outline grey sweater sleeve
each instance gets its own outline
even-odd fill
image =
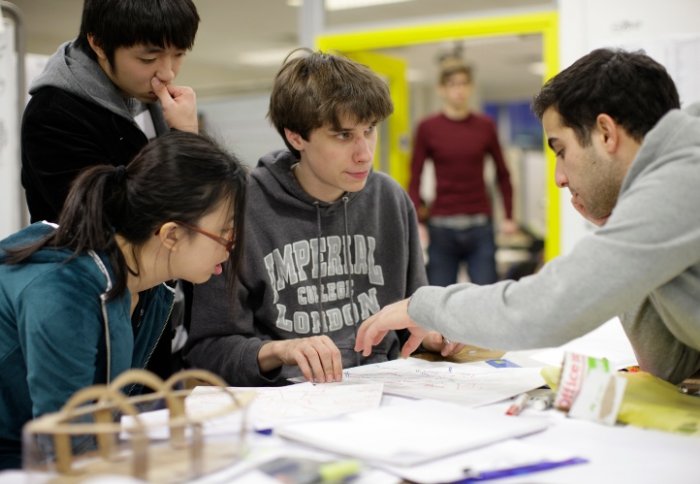
[[[191,326],[185,356],[187,363],[193,367],[205,369],[217,374],[234,386],[266,386],[285,383],[280,381],[281,369],[264,374],[260,372],[257,356],[264,341],[255,334],[253,314],[247,302],[248,292],[239,280],[233,293],[227,288],[224,277],[213,277],[207,283],[194,286]]]
[[[651,293],[658,293],[664,300],[655,303],[675,312],[675,319],[667,315],[664,322],[657,315],[635,325],[627,324],[626,330],[641,362],[663,377],[676,379],[691,368],[698,366],[700,344],[697,299],[700,288],[700,196],[695,184],[697,166],[693,159],[687,163],[680,161],[653,167],[635,181],[620,198],[613,214],[606,225],[580,241],[571,253],[551,261],[539,273],[517,281],[504,281],[488,286],[457,284],[446,288],[426,287],[415,292],[409,305],[409,315],[422,327],[442,332],[447,338],[488,348],[525,349],[560,345],[593,329],[609,319],[641,304]],[[674,331],[669,332],[668,324],[675,324]],[[687,346],[678,341],[681,334]]]

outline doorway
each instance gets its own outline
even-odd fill
[[[557,14],[552,12],[485,18],[389,28],[378,30],[322,35],[317,40],[318,49],[338,51],[367,65],[385,77],[389,83],[395,110],[382,133],[379,168],[388,173],[405,187],[408,181],[410,168],[410,139],[418,118],[437,108],[429,93],[434,90],[437,68],[433,60],[447,50],[461,51],[465,61],[474,65],[479,108],[497,109],[500,102],[504,106],[518,98],[526,99],[528,93],[535,94],[543,82],[558,72]],[[540,179],[531,179],[534,172],[516,174],[521,178],[514,185],[526,183],[529,188],[520,187],[519,215],[534,220],[532,212],[540,202],[540,217],[543,221],[544,255],[547,261],[560,253],[559,206],[559,194],[554,181],[554,157],[541,142],[539,152],[544,151]],[[492,64],[485,64],[484,58],[494,62],[496,54],[506,55],[516,48],[535,53],[530,63],[539,63],[541,74],[524,84],[520,92],[512,92],[510,98],[500,95],[494,81],[483,82],[486,72],[492,72]],[[500,132],[502,145],[507,141]],[[524,162],[518,162],[522,166],[532,166]],[[540,191],[532,194],[533,189]]]

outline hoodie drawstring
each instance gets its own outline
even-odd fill
[[[322,333],[328,333],[328,328],[323,307],[322,297],[322,280],[323,276],[321,268],[321,239],[322,235],[321,212],[319,201],[314,201],[314,206],[316,207],[317,217],[317,255],[318,259],[316,262],[318,269],[318,283],[317,287],[318,293],[319,310],[322,330]]]
[[[349,293],[351,313],[354,320],[358,320],[359,316],[356,311],[354,300],[354,289],[352,283],[352,266],[350,262],[350,236],[348,222],[348,209],[349,197],[343,195],[342,200],[343,204],[344,226],[343,249],[343,255],[345,260],[344,265],[347,277],[346,279]],[[316,261],[319,268],[319,273],[317,285],[319,310],[323,333],[328,333],[328,327],[323,306],[322,295],[322,281],[323,277],[320,260],[322,231],[321,210],[320,203],[316,200],[313,205],[316,207],[317,219],[317,242],[318,250],[317,252],[319,260]],[[358,354],[358,365],[359,363],[359,352]],[[355,337],[355,332],[352,336]]]
[[[344,223],[345,233],[343,245],[346,272],[347,276],[347,280],[350,296],[350,301],[354,319],[355,316],[354,305],[354,289],[352,283],[352,267],[350,263],[350,259],[349,238],[350,238],[348,224],[348,220],[347,205],[349,201],[349,197],[346,196],[342,197],[344,213]]]
[[[354,302],[354,290],[352,282],[352,267],[350,263],[350,250],[349,245],[350,241],[350,237],[348,225],[348,219],[347,206],[349,201],[349,197],[343,195],[342,199],[343,203],[344,221],[345,234],[343,240],[343,247],[348,288],[349,289],[351,313],[353,320],[359,320],[359,315],[356,314]],[[361,353],[355,353],[355,363],[357,367],[361,364]],[[356,330],[353,333],[353,340],[356,340]]]

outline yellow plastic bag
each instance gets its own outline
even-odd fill
[[[700,437],[700,397],[681,393],[677,387],[646,372],[640,371],[631,373],[619,372],[627,381],[625,392],[617,419],[618,422],[645,428],[650,428]],[[556,391],[561,369],[557,367],[547,367],[542,370],[541,374],[549,386]]]

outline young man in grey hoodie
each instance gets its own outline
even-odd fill
[[[191,0],[85,0],[79,36],[75,40],[62,44],[50,59],[44,71],[31,85],[29,92],[32,96],[24,112],[21,131],[22,181],[32,222],[44,220],[56,222],[72,182],[83,168],[97,164],[126,165],[149,139],[173,129],[198,132],[195,95],[191,88],[173,84],[187,51],[193,46],[199,22],[197,10]]]
[[[372,171],[378,124],[393,111],[386,83],[366,67],[342,57],[315,52],[288,59],[276,77],[271,95],[269,117],[289,149],[266,154],[250,175],[246,205],[245,246],[234,295],[227,292],[224,284],[211,283],[195,286],[191,325],[186,357],[191,365],[216,372],[233,385],[254,386],[287,384],[287,378],[302,375],[311,381],[326,382],[342,380],[342,368],[397,358],[400,347],[400,334],[389,332],[371,357],[364,358],[354,352],[356,326],[383,306],[411,295],[426,279],[414,208],[405,191],[387,175]],[[462,348],[433,333],[423,345],[448,355]]]
[[[127,165],[150,139],[174,129],[198,133],[198,126],[195,93],[190,87],[177,86],[174,82],[187,52],[193,46],[200,19],[193,0],[85,0],[79,35],[75,40],[62,44],[30,88],[31,98],[23,114],[21,133],[22,180],[31,220],[57,222],[71,184],[83,169],[99,164]],[[172,329],[164,334],[149,362],[149,369],[165,377],[181,366],[178,356],[170,356],[182,347],[187,333],[183,331],[184,305],[182,287],[178,285],[178,301],[171,317]],[[135,312],[134,325],[138,324],[140,310]]]
[[[614,316],[619,316],[642,369],[671,382],[680,382],[700,369],[700,172],[700,105],[681,111],[677,89],[664,67],[642,53],[600,49],[591,52],[549,81],[534,100],[534,110],[541,119],[551,148],[557,155],[555,182],[572,193],[571,203],[584,217],[601,227],[581,240],[569,254],[554,259],[531,277],[479,287],[468,284],[421,288],[409,299],[397,302],[364,322],[358,333],[356,349],[369,356],[373,345],[386,331],[407,328],[413,333],[402,350],[409,353],[429,330],[438,330],[453,340],[489,347],[515,350],[558,345],[589,332]]]

